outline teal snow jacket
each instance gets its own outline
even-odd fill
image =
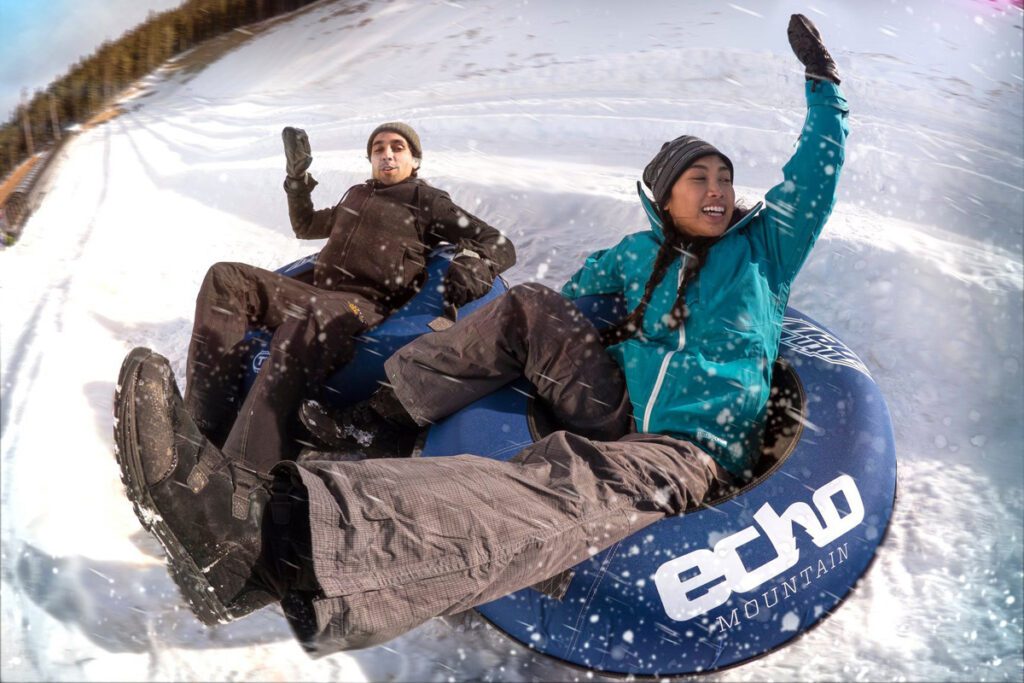
[[[683,255],[671,266],[651,297],[642,325],[642,334],[607,349],[624,370],[638,431],[668,435],[697,443],[731,474],[747,479],[758,457],[773,364],[777,357],[783,317],[792,283],[818,237],[834,206],[848,129],[848,105],[840,89],[832,83],[806,83],[807,116],[793,156],[783,168],[784,180],[710,248],[704,267],[687,288],[686,300],[690,313],[685,325],[671,331],[661,321],[671,311],[685,266]],[[623,294],[630,310],[638,306],[663,237],[663,225],[642,188],[641,195],[652,229],[626,236],[617,246],[592,254],[561,290],[569,298],[598,294]]]

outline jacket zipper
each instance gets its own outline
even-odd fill
[[[663,360],[656,381],[649,400],[646,407],[641,431],[645,433],[649,432],[649,425],[655,403],[662,387],[667,370],[672,357],[679,351],[683,350],[685,343],[685,324],[681,323],[678,329],[679,337],[679,341],[677,349],[668,353]],[[689,257],[684,253],[680,267],[677,288],[681,286]]]

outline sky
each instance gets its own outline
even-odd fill
[[[28,0],[0,0],[0,121],[5,121],[12,115],[20,100],[22,88],[27,88],[30,96],[35,89],[44,88],[83,56],[87,56],[106,40],[115,38],[143,21],[150,11],[160,12],[181,5],[183,0]]]

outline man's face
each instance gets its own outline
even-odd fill
[[[372,175],[374,179],[386,185],[392,185],[401,182],[410,177],[418,163],[414,158],[410,148],[404,137],[391,131],[385,131],[376,135],[372,141],[370,159],[372,167]]]

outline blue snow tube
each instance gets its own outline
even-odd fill
[[[786,311],[767,422],[765,450],[755,480],[738,492],[683,515],[663,520],[639,531],[575,567],[567,591],[557,598],[529,588],[476,608],[492,624],[529,648],[576,665],[607,673],[670,676],[720,669],[771,652],[826,618],[851,591],[870,563],[888,527],[895,497],[896,461],[891,419],[884,400],[863,362],[826,328],[792,308]],[[469,453],[505,461],[557,426],[530,396],[532,387],[523,379],[471,405],[430,428],[423,455],[442,456]],[[589,297],[576,303],[597,324],[622,318],[612,297]]]
[[[418,293],[379,325],[356,337],[356,349],[352,360],[334,374],[327,382],[325,397],[336,405],[346,405],[368,398],[385,378],[383,363],[394,352],[417,337],[430,331],[429,324],[443,313],[442,293],[439,288],[455,251],[455,247],[445,246],[430,252],[426,267],[426,277]],[[249,391],[261,367],[269,355],[270,333],[260,330],[251,330],[246,337],[256,342],[258,348],[253,354],[244,380],[243,395]],[[280,268],[277,272],[287,276],[311,281],[316,253]],[[507,290],[507,284],[499,277],[486,295],[461,307],[458,312],[459,318],[467,315]]]

